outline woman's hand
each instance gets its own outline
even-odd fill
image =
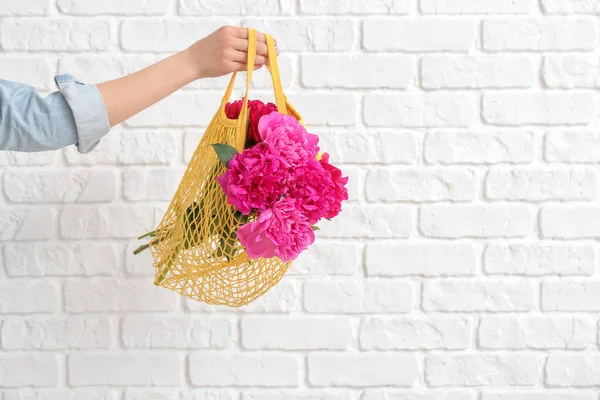
[[[210,77],[216,77],[239,71],[247,71],[247,65],[248,35],[248,30],[245,28],[229,26],[224,26],[206,37],[196,42],[186,50],[193,70],[197,72],[196,79]],[[266,41],[264,34],[257,32],[257,54],[254,68],[257,69],[268,63],[268,57]]]
[[[222,76],[237,71],[247,71],[248,30],[244,28],[227,26],[219,29],[210,35],[198,41],[188,48],[138,72],[112,81],[102,83],[97,85],[103,98],[111,127],[127,119],[193,81],[202,78]],[[268,63],[266,39],[263,34],[257,32],[257,54],[254,68],[257,69]]]

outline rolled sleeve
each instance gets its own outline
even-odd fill
[[[72,112],[77,131],[78,141],[77,146],[80,153],[87,153],[93,150],[97,146],[99,142],[110,130],[110,125],[105,105],[101,94],[96,85],[90,84],[84,84],[76,80],[72,75],[65,74],[55,76],[55,81],[59,89],[69,106]]]

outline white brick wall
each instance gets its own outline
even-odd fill
[[[157,225],[201,136],[220,101],[227,78],[201,80],[118,127],[88,156],[72,150],[30,154],[0,153],[0,400],[599,400],[600,370],[600,281],[598,277],[600,225],[600,19],[599,0],[0,0],[0,78],[25,82],[44,93],[54,90],[53,75],[68,72],[87,82],[100,82],[132,72],[185,47],[225,23],[252,26],[275,34],[282,52],[280,60],[285,91],[337,164],[350,176],[350,200],[340,218],[322,225],[317,244],[298,260],[279,285],[248,307],[235,310],[190,301],[153,285],[150,254],[133,257],[136,236]],[[271,98],[269,76],[262,70],[255,77],[253,97]]]

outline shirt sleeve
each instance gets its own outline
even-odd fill
[[[0,150],[8,150],[29,152],[53,150],[73,145],[82,153],[88,153],[96,147],[102,137],[108,133],[110,126],[105,106],[98,88],[91,84],[83,84],[70,75],[57,75],[55,81],[59,90],[43,98],[31,86],[15,82],[0,80]]]

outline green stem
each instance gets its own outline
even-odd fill
[[[158,276],[155,281],[155,285],[159,285],[160,284],[166,279],[167,275],[173,264],[179,251],[179,246],[177,246],[166,267],[163,268]]]
[[[134,250],[133,254],[136,255],[149,248],[150,246],[150,244],[146,244],[139,247],[135,250]]]
[[[139,239],[137,240],[141,240],[142,239],[150,236],[153,237],[156,235],[156,229],[155,231],[149,232],[137,238]]]

